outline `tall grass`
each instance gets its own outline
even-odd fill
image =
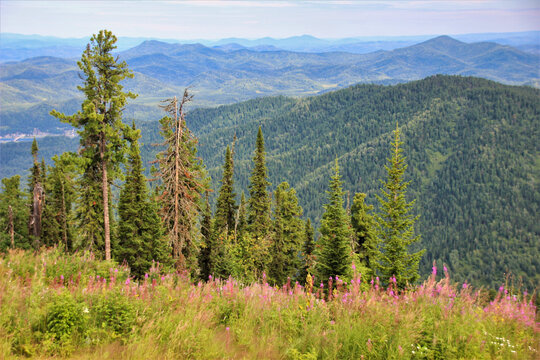
[[[452,284],[447,273],[438,279],[435,273],[419,287],[399,292],[392,284],[386,288],[379,286],[378,281],[366,281],[356,272],[350,284],[334,278],[334,292],[323,291],[329,284],[306,288],[290,283],[281,288],[271,287],[264,280],[245,286],[232,279],[193,283],[186,274],[178,273],[163,274],[157,263],[143,280],[137,282],[130,278],[128,268],[94,259],[90,253],[67,255],[58,249],[46,249],[35,255],[30,252],[12,251],[0,258],[0,358],[36,358],[67,357],[79,359],[539,359],[540,328],[531,295],[514,293],[502,287],[495,298],[490,301],[484,293],[473,289],[466,284]]]

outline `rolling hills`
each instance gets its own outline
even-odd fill
[[[540,116],[540,91],[534,88],[510,86],[478,78],[440,75],[413,82],[391,86],[373,85],[359,85],[317,96],[295,99],[281,96],[261,98],[236,104],[207,109],[195,109],[187,115],[188,125],[199,138],[199,152],[212,176],[214,189],[220,176],[225,146],[237,135],[235,168],[237,193],[247,188],[257,127],[261,125],[265,136],[269,174],[273,190],[282,181],[287,181],[295,188],[306,216],[316,221],[320,219],[333,160],[337,157],[340,163],[345,187],[351,199],[355,192],[368,193],[367,201],[376,205],[375,195],[380,187],[378,180],[384,178],[384,166],[388,155],[391,132],[398,121],[403,133],[405,154],[408,162],[407,178],[411,181],[409,195],[417,199],[416,210],[420,217],[418,229],[427,252],[422,261],[421,270],[425,276],[429,272],[433,261],[447,264],[456,280],[467,280],[490,286],[499,285],[510,272],[530,288],[540,284],[540,229],[537,220],[540,202],[540,130],[537,123]],[[29,143],[0,144],[1,177],[30,168]],[[149,145],[159,141],[156,122],[139,122],[143,136],[143,155],[147,163],[157,150]],[[75,138],[61,143],[58,138],[46,138],[38,142],[43,155],[77,148]]]
[[[118,53],[120,58],[126,60],[136,77],[126,82],[126,88],[139,94],[139,98],[127,109],[129,115],[139,120],[151,120],[160,115],[156,105],[159,101],[179,93],[187,86],[194,92],[197,106],[227,104],[258,97],[274,95],[305,96],[318,94],[359,83],[372,83],[391,84],[420,79],[435,74],[453,74],[482,77],[510,84],[537,84],[540,78],[539,56],[523,52],[509,46],[486,42],[467,44],[446,36],[442,36],[418,44],[389,51],[379,51],[368,54],[356,54],[340,52],[304,53],[285,51],[256,51],[248,49],[228,50],[207,47],[200,44],[173,44],[157,41],[146,41],[135,47]],[[48,115],[48,109],[56,108],[68,112],[73,111],[73,104],[81,101],[76,87],[80,82],[75,61],[51,57],[39,57],[17,62],[4,63],[0,68],[0,116],[1,120],[0,135],[17,131],[30,132],[35,128],[44,131],[57,131],[58,123]]]

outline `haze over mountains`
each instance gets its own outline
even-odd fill
[[[174,44],[153,40],[145,41],[137,46],[118,53],[135,73],[135,78],[126,82],[126,88],[139,94],[139,98],[127,107],[126,117],[142,120],[151,120],[160,117],[159,101],[182,92],[184,87],[192,87],[196,106],[208,106],[232,103],[252,98],[270,95],[304,96],[317,94],[363,82],[368,83],[390,84],[420,79],[435,74],[453,74],[482,77],[509,84],[522,84],[538,86],[540,77],[540,56],[518,50],[510,46],[487,42],[467,44],[447,36],[441,36],[417,44],[389,51],[378,51],[367,54],[326,52],[316,53],[286,51],[282,50],[262,51],[227,45],[213,48],[198,44]],[[81,94],[75,87],[80,84],[76,60],[49,56],[4,63],[0,67],[0,112],[1,122],[0,135],[37,129],[48,132],[57,132],[67,127],[48,115],[52,107],[69,113],[79,109]],[[306,45],[320,40],[314,39],[303,39]]]

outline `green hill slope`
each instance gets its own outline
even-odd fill
[[[537,220],[540,203],[540,91],[532,88],[508,86],[481,79],[441,75],[414,82],[394,86],[360,85],[314,97],[295,99],[280,97],[261,98],[237,104],[209,109],[195,109],[187,115],[188,126],[199,136],[199,152],[214,180],[214,189],[221,176],[224,150],[236,134],[236,194],[247,187],[257,128],[261,124],[265,137],[269,174],[273,189],[282,181],[288,181],[296,190],[305,214],[317,222],[320,218],[333,160],[339,157],[345,188],[352,198],[355,192],[367,192],[367,202],[376,204],[375,196],[385,175],[384,166],[388,156],[391,133],[397,120],[403,131],[404,147],[408,165],[407,178],[411,181],[409,195],[417,199],[416,212],[421,215],[417,227],[427,252],[421,264],[421,272],[429,274],[433,260],[447,263],[456,280],[469,280],[491,286],[499,285],[508,273],[521,277],[528,288],[540,284],[540,225]],[[156,150],[149,145],[159,141],[156,122],[140,123],[143,135],[143,154],[147,162]],[[11,144],[2,144],[0,148],[3,169],[5,160],[22,158],[14,153]],[[29,142],[26,151],[27,162],[22,169],[30,168]],[[43,141],[39,147],[45,151],[51,142]],[[22,166],[22,161],[18,160],[13,166]]]

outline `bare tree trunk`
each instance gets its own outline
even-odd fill
[[[34,238],[34,246],[36,250],[40,247],[41,226],[43,206],[44,200],[44,190],[42,184],[39,182],[37,182],[34,187],[33,192],[33,212],[31,215],[31,233]]]
[[[67,213],[65,203],[65,194],[64,183],[65,182],[61,181],[61,187],[62,195],[61,193],[62,199],[62,217],[63,235],[63,239],[65,246],[65,250],[68,251],[68,247],[67,230]]]
[[[179,244],[179,181],[179,176],[180,166],[179,162],[180,158],[179,153],[180,133],[179,129],[180,129],[178,117],[178,108],[177,99],[175,95],[174,99],[175,113],[176,139],[175,144],[175,172],[174,195],[174,204],[175,208],[174,213],[174,228],[173,226],[174,237],[173,241],[174,253],[176,259],[179,261],[182,247],[182,244]]]
[[[11,240],[11,248],[15,248],[14,237],[14,229],[13,212],[12,207],[10,204],[8,207],[8,222],[9,220],[8,227]]]
[[[110,230],[109,218],[108,191],[108,181],[107,164],[104,153],[105,151],[105,135],[102,131],[101,136],[101,143],[100,156],[102,164],[102,189],[103,201],[104,223],[104,230],[105,252],[105,259],[110,261],[111,257]]]

